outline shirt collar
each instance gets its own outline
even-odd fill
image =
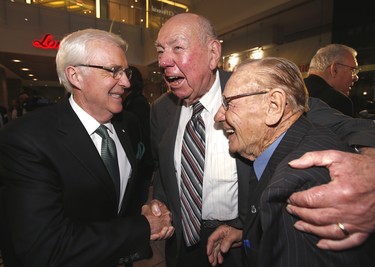
[[[100,125],[101,124],[97,121],[90,115],[85,111],[76,103],[72,94],[69,99],[70,105],[71,103],[72,108],[84,126],[89,135],[93,134]],[[112,123],[108,123],[104,124],[113,134],[114,129]]]
[[[221,98],[221,93],[220,80],[219,73],[217,70],[214,83],[208,92],[203,96],[201,100],[200,100],[202,104],[209,113],[215,115],[219,107],[217,106],[218,102],[220,107],[221,103],[222,102],[214,101],[218,98],[222,99]]]
[[[259,181],[271,157],[279,144],[286,133],[285,131],[284,133],[277,138],[265,151],[258,156],[254,162],[253,167],[258,180]]]

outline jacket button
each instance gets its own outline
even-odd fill
[[[251,209],[250,210],[252,214],[253,212],[253,214],[257,212],[257,210],[255,206],[253,205],[251,205]]]

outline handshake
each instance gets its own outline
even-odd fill
[[[150,240],[154,241],[155,240],[161,240],[170,238],[174,232],[174,228],[172,225],[172,215],[168,208],[163,203],[155,199],[150,202],[142,206],[142,215],[144,215],[150,224],[151,232]]]

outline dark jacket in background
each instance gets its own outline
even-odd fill
[[[304,81],[308,90],[310,97],[315,97],[320,99],[325,102],[331,107],[340,111],[345,115],[353,117],[354,115],[353,103],[351,99],[347,96],[331,87],[324,79],[316,75],[309,75]]]
[[[141,74],[139,70],[133,66],[128,67],[132,70],[132,78],[130,79],[131,87],[127,89],[129,93],[126,97],[123,102],[123,108],[124,110],[132,113],[138,117],[141,129],[142,139],[142,145],[144,150],[144,154],[140,162],[139,177],[139,187],[140,191],[138,192],[139,204],[140,207],[147,201],[149,188],[150,187],[153,170],[153,166],[154,166],[152,157],[150,141],[150,105],[147,98],[143,94],[143,79]]]

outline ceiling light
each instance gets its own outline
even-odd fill
[[[179,7],[185,9],[186,12],[190,11],[189,10],[188,6],[174,1],[164,0],[157,0],[163,3],[170,4],[168,5]]]

